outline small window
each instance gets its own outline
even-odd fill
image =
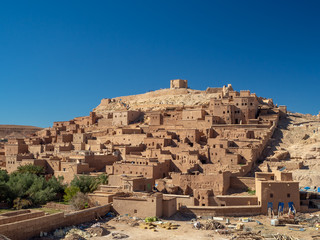
[[[134,209],[134,213],[137,213],[137,211],[138,210]]]
[[[291,197],[290,193],[287,193],[287,198],[290,198]]]
[[[273,193],[270,193],[270,198],[273,198]]]

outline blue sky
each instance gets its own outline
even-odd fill
[[[177,78],[188,79],[190,87],[194,89],[206,89],[206,87],[218,87],[231,83],[235,90],[248,89],[260,96],[273,98],[275,103],[288,106],[289,111],[317,114],[320,109],[318,105],[320,83],[320,1],[213,1],[197,0],[143,1],[136,0],[124,1],[70,1],[0,1],[0,124],[16,124],[46,127],[51,126],[53,121],[68,120],[78,116],[88,115],[91,110],[99,104],[101,99],[141,93],[151,90],[169,87],[169,80]]]

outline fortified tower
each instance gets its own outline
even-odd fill
[[[188,88],[188,84],[187,80],[177,79],[173,79],[175,80],[171,80],[170,83],[170,89]]]

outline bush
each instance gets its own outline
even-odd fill
[[[256,193],[256,191],[251,189],[252,188],[248,188],[248,194],[251,195],[255,195]]]
[[[88,195],[81,192],[77,192],[76,195],[73,196],[70,202],[74,209],[76,210],[80,210],[85,209],[89,207],[89,200]]]
[[[150,223],[150,222],[154,222],[160,220],[156,217],[146,217],[145,220],[145,222]]]
[[[65,191],[65,195],[63,197],[65,202],[69,202],[79,191],[80,193],[80,188],[76,186],[70,186],[66,188]]]
[[[24,208],[28,208],[28,207],[32,206],[32,204],[30,200],[18,198],[14,200],[13,203],[13,208],[17,210],[23,209]]]

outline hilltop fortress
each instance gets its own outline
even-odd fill
[[[69,121],[55,122],[52,127],[39,131],[31,137],[22,139],[9,139],[2,151],[4,156],[2,166],[9,172],[15,171],[19,165],[32,164],[43,166],[48,175],[63,176],[65,181],[69,182],[78,174],[96,175],[106,172],[109,176],[109,184],[101,187],[90,197],[99,204],[113,202],[114,211],[139,216],[170,216],[179,210],[196,214],[218,215],[239,214],[264,214],[270,211],[278,212],[280,204],[285,209],[300,210],[299,183],[292,180],[292,174],[286,171],[264,172],[257,172],[253,178],[249,176],[258,160],[264,160],[263,152],[278,123],[279,119],[286,116],[286,106],[275,106],[272,100],[259,97],[247,90],[236,92],[230,84],[221,88],[209,88],[204,91],[188,89],[187,80],[176,79],[170,81],[170,89],[163,89],[138,95],[105,99],[88,116],[75,118]],[[254,195],[233,195],[234,192],[245,192],[255,190]]]

